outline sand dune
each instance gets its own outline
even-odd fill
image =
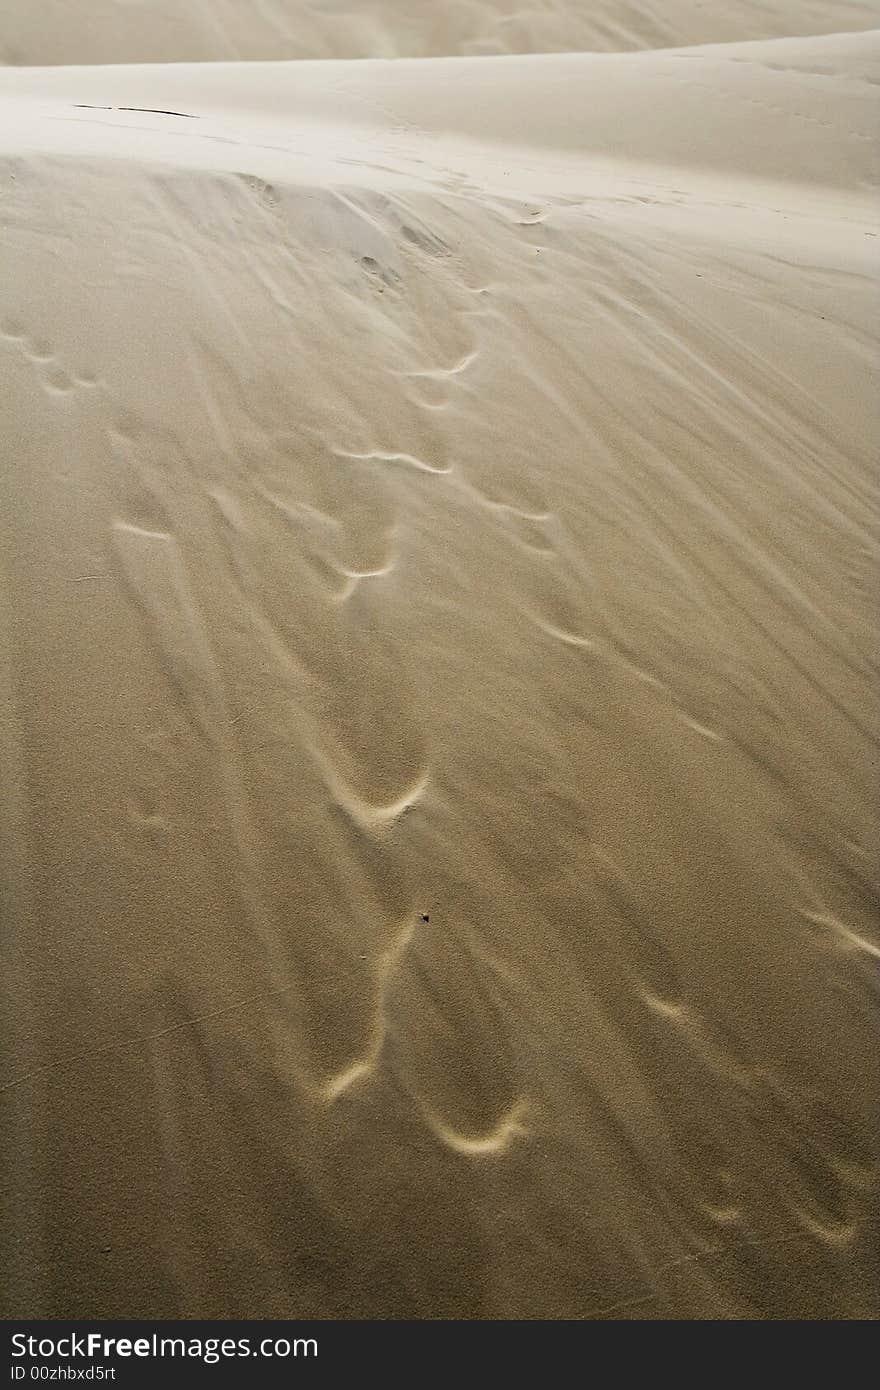
[[[138,157],[221,168],[249,156],[280,171],[314,157],[314,180],[326,164],[347,164],[351,181],[380,184],[399,177],[455,188],[472,180],[475,195],[489,177],[496,189],[547,187],[566,192],[568,179],[624,182],[640,175],[654,200],[658,186],[675,195],[669,183],[708,178],[731,203],[730,178],[807,186],[806,207],[816,205],[812,185],[832,186],[869,207],[878,174],[875,89],[880,82],[880,35],[876,32],[621,55],[566,54],[497,58],[375,61],[140,66],[14,70],[4,74],[3,93],[15,101],[0,139],[11,147],[129,156],[133,137],[144,141]]]
[[[580,51],[618,51],[868,30],[880,25],[880,0],[714,0],[510,0],[275,0],[89,0],[87,20],[71,0],[6,0],[0,19],[0,63],[13,65],[349,58],[382,58]]]
[[[873,155],[880,34],[815,34],[658,52],[380,61],[15,69],[0,72],[2,199],[0,561],[0,884],[9,1039],[4,1054],[7,1316],[876,1317],[877,615],[877,200]],[[354,34],[343,6],[259,6],[270,30],[284,13],[313,17],[312,53],[343,52],[342,31],[365,52],[457,52],[496,36],[565,48],[740,38],[731,18],[688,5],[545,6],[525,30],[502,5],[448,6],[449,28],[417,39],[388,0]],[[0,41],[11,61],[224,56],[203,7],[97,5],[88,43],[61,6],[39,38],[23,4],[3,18]],[[825,28],[820,5],[739,6],[747,39]],[[244,47],[245,21],[225,31],[236,57],[264,56],[258,26]],[[869,21],[870,6],[834,6],[852,27]]]

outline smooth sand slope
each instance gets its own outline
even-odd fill
[[[580,51],[617,51],[864,30],[880,25],[880,0],[88,0],[87,8],[67,0],[4,0],[0,17],[0,65],[338,58],[377,58]]]
[[[4,454],[0,476],[0,878],[8,1039],[4,1059],[7,1316],[864,1317],[876,1316],[876,924],[877,209],[874,152],[880,36],[861,33],[638,54],[339,63],[12,70],[0,74],[0,387]]]

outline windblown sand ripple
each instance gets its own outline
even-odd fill
[[[4,1053],[7,1316],[860,1317],[876,1316],[877,490],[877,34],[833,34],[630,54],[4,70],[0,75],[0,396],[4,418],[0,502],[0,880],[9,1038]],[[757,6],[772,37],[783,14],[814,25],[819,6]],[[2,23],[26,62],[33,29],[22,6]],[[197,27],[178,57],[218,57]]]

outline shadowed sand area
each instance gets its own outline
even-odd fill
[[[713,6],[548,4],[528,23],[500,2],[449,6],[449,27],[411,31],[391,1],[359,7],[364,60],[331,37],[351,4],[262,5],[278,43],[197,23],[208,7],[154,4],[151,46],[128,48],[150,7],[95,2],[95,39],[62,7],[41,33],[21,2],[0,20],[0,54],[10,63],[116,62],[119,66],[0,68],[0,705],[5,1315],[9,1317],[872,1318],[877,1309],[877,616],[878,32],[823,33],[818,4]],[[836,6],[854,31],[878,22],[873,5]],[[304,48],[288,48],[283,20],[296,13]]]

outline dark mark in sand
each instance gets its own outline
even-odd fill
[[[114,110],[130,112],[141,112],[149,114],[161,114],[188,119],[199,119],[193,114],[155,108],[147,108],[100,106],[83,103],[73,103],[77,109],[92,109],[109,111]]]
[[[198,119],[195,115],[168,110],[152,108],[143,108],[121,107],[116,109],[123,111],[142,112],[152,114],[162,114],[189,119]]]

